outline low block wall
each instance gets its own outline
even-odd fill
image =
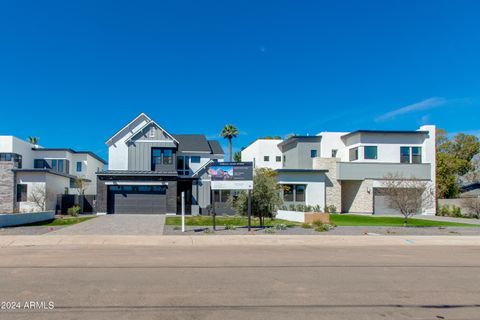
[[[53,220],[55,216],[54,210],[49,212],[22,213],[4,214],[0,214],[0,227],[6,227],[15,226],[33,223],[42,221]]]

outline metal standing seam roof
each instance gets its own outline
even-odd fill
[[[212,154],[224,154],[224,151],[219,142],[220,141],[214,140],[208,140],[208,145],[209,143]]]
[[[224,154],[223,150],[220,145],[218,141],[214,140],[207,140],[204,134],[173,134],[174,138],[179,141],[178,151],[183,152],[203,152],[211,154]]]
[[[177,176],[177,172],[170,171],[166,172],[154,171],[146,171],[126,170],[107,170],[103,171],[97,172],[97,175],[139,175],[160,176]]]

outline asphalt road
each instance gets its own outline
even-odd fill
[[[33,246],[0,248],[0,301],[19,301],[22,307],[16,310],[0,310],[0,319],[250,319],[480,319],[480,246],[396,246],[354,247],[289,245],[285,246],[190,246],[83,246]],[[55,310],[24,309],[25,301],[54,302]]]

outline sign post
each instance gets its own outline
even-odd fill
[[[182,191],[181,196],[181,216],[182,228],[182,232],[185,232],[185,193],[186,192]]]
[[[253,188],[253,162],[214,162],[209,167],[208,172],[211,178],[211,201],[213,221],[213,228],[215,231],[216,225],[216,217],[214,195],[214,190],[248,190],[248,229],[250,232],[251,226],[251,191]]]

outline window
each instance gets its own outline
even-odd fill
[[[58,160],[58,172],[64,172],[64,160]]]
[[[281,162],[281,156],[276,156],[276,162]]]
[[[161,164],[161,149],[155,148],[153,148],[152,151],[152,155],[151,160],[152,158],[151,169],[153,171],[157,171],[157,167]]]
[[[283,185],[283,195],[284,201],[293,202],[294,200],[294,190],[293,185]]]
[[[332,149],[331,152],[331,156],[332,158],[336,158],[337,156],[338,150],[336,149]]]
[[[377,146],[365,146],[364,149],[364,159],[377,159]]]
[[[400,163],[410,163],[410,147],[400,147]]]
[[[0,161],[13,161],[16,168],[22,168],[22,156],[18,154],[12,153],[0,153]]]
[[[283,155],[283,162],[285,165],[286,161],[286,155]]]
[[[76,170],[77,172],[81,172],[82,170],[82,162],[77,162],[76,165]]]
[[[306,185],[301,184],[297,185],[290,184],[282,185],[283,189],[283,200],[286,202],[305,202],[305,199]]]
[[[422,162],[422,160],[421,147],[412,147],[411,153],[412,155],[412,163],[417,164],[423,163]]]
[[[190,157],[188,156],[178,156],[177,159],[177,171],[178,175],[190,175],[190,169],[189,165]]]
[[[228,200],[231,194],[231,190],[215,190],[214,193],[214,201],[217,202],[224,203],[228,202]]]
[[[310,149],[310,157],[313,158],[317,157],[317,151],[316,149],[312,149],[311,151]]]
[[[38,169],[49,168],[48,164],[45,160],[41,159],[35,159],[34,162],[34,168]]]
[[[173,164],[173,151],[170,149],[163,149],[163,164],[166,165]]]
[[[191,163],[200,163],[200,158],[201,160],[200,156],[192,156],[191,159]]]
[[[264,156],[264,160],[265,162],[269,162],[269,156]]]
[[[51,160],[51,169],[57,171],[57,160],[53,159],[55,160]]]
[[[25,184],[17,184],[17,193],[16,198],[17,202],[26,202],[27,200],[27,185]]]
[[[353,161],[358,160],[358,148],[353,148],[349,150],[349,161]]]
[[[295,201],[298,202],[305,202],[305,193],[306,185],[295,185]]]

